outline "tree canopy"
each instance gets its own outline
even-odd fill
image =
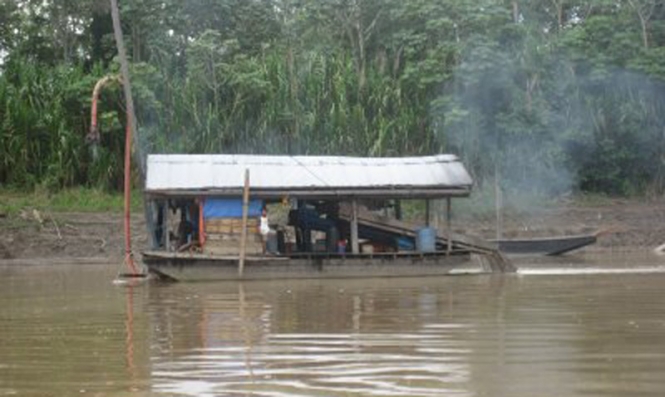
[[[661,193],[665,185],[665,3],[658,0],[120,0],[121,16],[131,63],[140,140],[146,152],[306,154],[389,156],[447,153],[459,154],[480,184],[499,178],[504,186],[549,194],[577,191],[629,194]],[[123,143],[124,105],[119,87],[105,89],[100,107],[101,148],[94,157],[83,139],[89,128],[90,95],[97,79],[118,72],[108,0],[0,0],[0,184],[27,187],[43,184],[55,188],[77,185],[120,186]]]

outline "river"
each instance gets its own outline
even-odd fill
[[[113,284],[117,265],[0,266],[0,396],[481,396],[504,397],[558,396],[663,396],[665,387],[665,261],[647,254],[534,260],[522,258],[517,275],[462,275],[434,278],[281,281],[233,283]]]

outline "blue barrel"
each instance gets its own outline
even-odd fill
[[[430,227],[426,227],[418,230],[416,237],[416,247],[418,251],[423,252],[434,252],[436,249],[436,241],[437,233],[435,229]]]

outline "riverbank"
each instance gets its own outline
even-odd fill
[[[626,250],[652,250],[665,242],[665,203],[640,199],[618,199],[588,200],[576,199],[549,204],[546,208],[507,212],[502,219],[503,237],[535,237],[602,232],[598,244],[584,249],[593,251]],[[81,258],[114,261],[123,260],[124,243],[122,209],[117,208],[102,210],[70,211],[39,209],[27,205],[0,213],[0,259],[13,260],[44,258],[57,261]],[[452,223],[457,232],[466,233],[489,239],[496,236],[496,218],[493,213],[475,214],[458,211]],[[136,255],[147,247],[148,243],[143,215],[139,209],[131,216],[132,245]]]

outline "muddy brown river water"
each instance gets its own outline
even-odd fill
[[[525,258],[518,260],[518,275],[463,275],[435,278],[276,281],[272,282],[115,285],[112,281],[118,266],[0,266],[0,396],[473,396],[514,397],[553,396],[665,396],[665,259],[646,254],[599,256],[581,255],[554,260]]]

